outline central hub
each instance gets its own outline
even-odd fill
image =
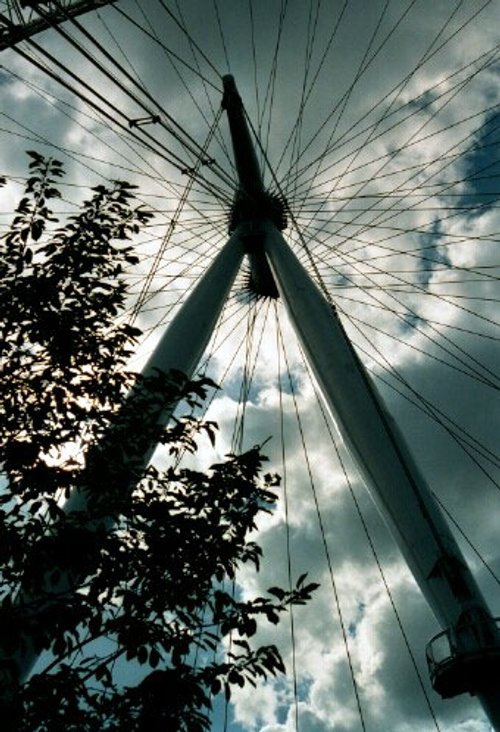
[[[258,297],[269,297],[276,300],[279,295],[271,270],[264,251],[263,242],[264,233],[261,221],[271,221],[280,231],[286,228],[286,218],[285,205],[280,199],[265,192],[256,197],[250,196],[239,190],[237,193],[229,214],[229,232],[231,233],[239,226],[242,231],[241,235],[245,245],[245,249],[250,265],[250,271],[247,283],[248,289]]]
[[[227,113],[237,175],[238,184],[229,216],[229,231],[233,232],[237,227],[242,227],[242,236],[247,246],[247,253],[250,263],[249,289],[258,296],[278,298],[278,291],[263,248],[263,239],[265,227],[259,227],[260,222],[269,222],[281,231],[286,228],[286,206],[283,200],[265,190],[259,164],[254,147],[242,101],[232,76],[228,75],[223,77],[224,92],[222,106]]]
[[[265,191],[250,195],[240,188],[237,192],[230,211],[229,220],[229,232],[231,233],[242,222],[269,220],[281,231],[286,230],[287,223],[285,203],[280,198]]]

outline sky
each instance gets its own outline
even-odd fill
[[[18,48],[50,69],[51,77],[15,50],[2,50],[0,120],[3,173],[9,183],[0,193],[0,225],[6,226],[26,173],[25,150],[34,148],[64,161],[68,184],[58,205],[61,215],[72,212],[93,185],[121,177],[138,185],[141,201],[156,212],[155,221],[136,243],[141,262],[130,275],[130,309],[145,334],[132,365],[140,369],[169,322],[227,238],[227,218],[235,187],[226,117],[219,116],[223,74],[233,74],[255,132],[266,185],[286,197],[292,214],[283,234],[310,275],[335,304],[346,329],[445,512],[495,617],[500,615],[499,575],[498,522],[498,458],[494,457],[498,427],[498,337],[499,61],[498,0],[353,0],[147,1],[118,0],[116,4],[79,17],[79,22],[101,45],[100,49],[68,21],[63,27],[67,37],[50,28]],[[231,450],[264,443],[270,467],[283,477],[278,508],[262,520],[257,536],[265,557],[260,573],[241,571],[240,591],[251,597],[288,580],[288,555],[293,579],[304,572],[321,586],[312,603],[293,612],[294,654],[289,621],[261,628],[255,641],[279,644],[289,672],[284,680],[236,693],[228,715],[233,732],[293,732],[319,732],[398,731],[485,732],[489,727],[481,707],[470,695],[444,702],[429,687],[424,647],[440,631],[317,391],[281,302],[248,297],[248,265],[243,265],[208,350],[207,373],[222,385],[207,413],[221,428],[214,452],[202,444],[199,463],[206,466]],[[192,186],[187,171],[196,165],[197,147],[207,145],[205,156],[217,162],[200,166]],[[363,719],[361,723],[338,613],[343,621]],[[72,37],[89,51],[85,58],[71,42]],[[223,729],[220,708],[213,729]],[[421,688],[407,645],[423,682]]]

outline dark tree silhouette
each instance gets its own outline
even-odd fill
[[[60,229],[50,207],[60,194],[56,184],[63,174],[62,164],[30,151],[30,175],[9,231],[0,241],[0,320],[2,357],[0,445],[3,476],[0,491],[0,675],[4,722],[10,714],[12,729],[24,731],[183,730],[194,732],[208,730],[212,696],[222,692],[229,698],[232,684],[240,686],[285,671],[276,646],[252,648],[248,639],[255,634],[260,618],[276,623],[291,603],[304,604],[316,586],[301,577],[292,591],[271,587],[267,596],[244,602],[233,592],[235,573],[241,563],[259,564],[261,549],[247,538],[258,513],[273,508],[278,477],[262,473],[263,458],[258,447],[242,455],[231,455],[205,473],[178,467],[175,459],[166,471],[142,467],[140,456],[151,438],[167,445],[174,457],[179,449],[194,451],[200,430],[214,438],[215,425],[184,417],[163,430],[148,416],[181,398],[198,405],[213,386],[208,380],[187,381],[180,373],[158,374],[144,382],[125,368],[139,332],[120,317],[127,293],[122,272],[137,261],[129,241],[152,216],[137,204],[133,186],[120,182],[94,188],[92,197]],[[19,678],[19,658],[45,650],[42,664],[28,681]],[[87,495],[85,510],[64,510],[63,502],[77,490]]]

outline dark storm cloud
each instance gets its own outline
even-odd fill
[[[477,216],[495,207],[500,198],[500,111],[493,111],[485,119],[475,136],[475,141],[470,150],[464,157],[462,162],[466,184],[466,191],[459,200],[459,205],[472,208],[470,216]]]
[[[269,159],[276,165],[298,119],[309,39],[313,38],[308,81],[319,70],[301,121],[301,147],[309,146],[299,165],[320,156],[328,143],[334,148],[319,168],[310,169],[315,196],[300,203],[319,204],[325,218],[342,205],[334,197],[358,192],[368,179],[374,198],[355,198],[348,205],[370,219],[365,209],[385,192],[412,185],[405,181],[456,143],[454,123],[496,101],[497,77],[469,85],[433,124],[431,118],[438,105],[433,86],[497,41],[498,1],[491,3],[475,24],[411,76],[440,29],[440,42],[457,31],[463,21],[482,6],[481,2],[451,3],[447,0],[385,1],[350,0],[341,19],[343,2],[253,1],[255,73],[248,3],[218,0],[220,27],[214,3],[192,0],[178,4],[192,39],[221,74],[227,71],[226,53],[251,119],[265,141],[269,119]],[[346,309],[377,327],[404,333],[404,344],[367,332],[394,369],[455,422],[493,451],[500,428],[492,390],[459,370],[490,375],[474,361],[491,365],[498,361],[497,340],[473,334],[497,335],[490,323],[471,314],[473,308],[485,317],[496,317],[493,302],[466,298],[495,297],[494,281],[467,284],[449,268],[499,261],[490,242],[445,245],[450,233],[459,239],[498,231],[499,115],[493,113],[475,122],[474,146],[455,162],[449,177],[469,179],[459,198],[430,197],[431,217],[409,207],[387,224],[399,227],[393,253],[371,245],[391,232],[353,225],[335,235],[326,230],[322,254],[339,266],[331,276],[336,285],[352,285],[353,274],[333,248],[346,236],[346,252],[357,251],[355,264],[371,277],[356,280],[373,287],[379,299],[372,302],[364,291]],[[316,491],[354,657],[369,732],[429,732],[433,725],[349,489],[289,329],[284,334]],[[273,437],[265,447],[271,469],[282,473],[280,431],[284,428],[294,577],[304,571],[322,586],[314,603],[297,614],[297,647],[301,728],[306,732],[357,732],[359,725],[327,564],[292,394],[282,359],[283,426],[280,422],[275,352],[276,334],[265,334],[246,410],[244,448]],[[52,155],[59,144],[69,150],[70,181],[87,184],[96,179],[86,164],[105,176],[131,178],[163,212],[137,272],[143,279],[175,206],[168,197],[187,179],[147,151],[127,148],[126,134],[83,116],[84,106],[10,54],[4,62],[61,101],[74,104],[67,116],[21,84],[3,80],[2,110],[18,120],[7,125],[17,133],[40,135],[54,145],[35,145]],[[120,50],[97,18],[88,15],[81,21],[125,64],[129,64],[171,115],[202,144],[221,101],[220,78],[157,2],[119,4],[191,65],[197,56],[204,81],[123,20],[111,6],[100,13],[122,45]],[[380,387],[432,487],[494,567],[498,569],[498,497],[490,480],[464,452],[446,430],[388,387]],[[429,688],[424,646],[439,629],[401,559],[400,553],[352,464],[344,455],[347,472],[410,639],[424,681],[445,732],[483,732],[486,728],[480,707],[469,696],[445,704]],[[225,239],[227,226],[223,222],[217,239],[186,224],[183,255],[190,266],[187,275],[169,251],[155,287],[156,297],[140,322],[157,335],[175,298],[168,295],[169,288],[188,286]],[[236,731],[289,732],[295,728],[290,676],[287,682],[235,696]],[[242,574],[248,593],[260,594],[276,582],[287,582],[284,490],[281,486],[279,508],[263,522],[264,565],[260,576]],[[437,297],[403,297],[406,315],[395,321],[390,309],[404,310],[384,292],[397,283],[390,270],[400,270],[423,290],[436,292],[443,272],[456,283],[445,285],[469,310],[460,309]],[[240,373],[230,375],[210,414],[221,426],[218,455],[226,453],[233,433]],[[374,140],[369,123],[407,101],[414,115],[391,133]],[[99,75],[82,64],[81,73],[131,117],[140,116],[132,103]],[[25,167],[23,150],[35,143],[7,136],[3,153],[7,169],[20,173]],[[459,535],[496,614],[500,614],[498,587]],[[290,626],[264,628],[259,637],[270,643],[280,642],[291,669]],[[237,348],[224,334],[212,368],[217,382]],[[43,42],[73,64],[84,63],[52,33]],[[423,135],[442,125],[443,133],[413,147],[406,144],[419,125],[427,123]],[[441,328],[453,356],[439,348],[429,322],[434,319],[458,328]],[[372,371],[388,377],[374,351],[366,360]],[[446,220],[447,206],[480,207]],[[278,172],[288,182],[292,144]],[[370,108],[410,73],[408,80],[372,112]],[[202,235],[206,237],[205,258],[193,260]],[[224,164],[223,148],[215,144],[211,152]],[[363,347],[366,343],[346,319],[346,325]],[[223,117],[219,130],[227,144],[227,124]],[[200,459],[213,464],[213,454],[204,449]],[[211,204],[210,216],[228,213]],[[301,241],[293,245],[308,264]],[[387,118],[376,131],[388,129],[393,118]],[[354,161],[342,156],[356,147]],[[445,367],[439,359],[449,360],[457,369]],[[178,151],[171,137],[160,138]],[[366,127],[349,145],[344,141]],[[369,265],[384,267],[383,277]],[[380,168],[390,151],[390,165]],[[417,249],[412,259],[403,253]]]

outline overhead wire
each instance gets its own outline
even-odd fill
[[[448,420],[453,426],[453,421],[433,403],[427,399],[408,382],[399,369],[394,368],[390,363],[380,348],[375,345],[355,323],[351,323],[352,327],[370,344],[370,352],[363,348],[360,344],[356,342],[356,350],[374,360],[373,352],[376,356],[378,365],[397,380],[416,400],[417,406],[421,406],[423,412],[441,427],[488,479],[496,489],[500,491],[500,483],[488,472],[471,451],[477,452],[477,448],[463,440],[459,432],[446,423]],[[375,377],[405,398],[409,399],[408,395],[401,391],[391,382],[387,380],[380,374],[376,372]],[[459,428],[460,432],[467,433],[463,428]],[[480,445],[483,450],[485,445]],[[466,437],[472,437],[469,433]]]
[[[436,338],[433,338],[427,333],[420,328],[422,335],[457,360],[468,366],[471,372],[475,372],[479,377],[482,373],[458,356],[441,342],[444,341],[463,356],[467,358],[488,374],[494,379],[498,379],[497,374],[480,362],[476,358],[469,354],[460,346],[448,336],[443,333],[436,332]],[[458,309],[473,315],[478,318],[490,323],[495,323],[490,318],[459,304],[440,294],[431,292],[417,283],[413,282],[413,287],[418,293],[432,296]],[[357,266],[359,262],[356,258],[350,257],[348,253],[337,252],[342,260],[347,261],[353,269],[363,275],[369,282],[371,281],[369,272],[359,270]],[[402,305],[401,301],[397,298],[395,293],[387,291],[385,292],[391,300],[395,301],[397,305]],[[398,275],[392,274],[394,279],[408,285],[408,281]],[[371,262],[370,261],[369,266],[376,271],[386,273]],[[417,318],[419,317],[417,312],[409,307],[407,309],[410,314]],[[373,291],[368,291],[369,296],[376,301],[381,302],[374,294]],[[434,332],[433,326],[429,325],[429,331]],[[362,286],[358,285],[358,289],[362,289]]]
[[[56,97],[33,82],[23,78],[19,74],[4,66],[4,71],[31,89],[47,103],[56,108],[62,114],[70,119],[73,124],[79,127],[105,147],[115,156],[123,158],[129,165],[124,166],[113,160],[113,168],[119,170],[139,176],[144,176],[151,180],[161,181],[162,185],[175,192],[175,184],[167,179],[150,162],[143,158],[140,163],[150,167],[148,171],[143,167],[131,167],[132,163],[130,156],[111,144],[107,139],[99,135],[92,127],[85,126],[77,117],[84,116],[92,123],[99,123],[104,129],[108,130],[110,125],[105,125],[100,112],[96,112],[96,117],[92,116],[83,109],[79,109],[65,100]],[[79,158],[83,158],[104,164],[109,167],[110,162],[84,153],[75,149],[71,151],[62,147],[59,143],[40,137],[42,143],[53,147],[65,156],[83,164]],[[94,173],[98,179],[110,181],[110,175],[106,175],[85,164],[87,169]],[[119,141],[133,151],[135,150],[128,139],[121,136]],[[78,114],[75,116],[64,109],[64,106]],[[15,122],[14,118],[3,112],[0,113]],[[17,126],[22,127],[22,123],[16,121]],[[138,198],[142,198],[144,194],[138,194]],[[56,105],[62,105],[62,109]]]
[[[34,41],[29,41],[40,53],[61,69],[75,82],[99,99],[101,103],[110,108],[117,116],[122,118],[127,124],[120,123],[116,118],[83,94],[76,88],[48,69],[43,67],[32,58],[31,61],[59,83],[64,86],[115,124],[130,137],[144,145],[153,152],[160,155],[181,172],[191,169],[191,165],[185,161],[144,129],[140,127],[142,137],[132,131],[131,126],[134,120],[98,91],[79,76],[70,70],[65,63],[60,61]],[[101,63],[68,34],[59,27],[57,27],[58,32],[103,73],[108,79],[112,81],[151,117],[151,111],[142,102],[113,75],[105,69]],[[198,173],[198,182],[220,196],[223,191]],[[168,131],[184,148],[186,144],[178,133],[170,127],[166,127]],[[26,58],[31,58],[15,46],[15,51]],[[199,151],[188,148],[188,152],[198,156]],[[224,174],[222,179],[225,184],[229,183]],[[125,69],[123,71],[126,76],[132,78]],[[158,146],[163,153],[157,150],[154,146]],[[161,107],[162,113],[169,116]],[[219,172],[214,165],[214,172]],[[108,52],[103,49],[104,54]],[[206,164],[206,160],[201,161]]]
[[[277,333],[278,369],[278,376],[280,407],[280,422],[283,470],[285,467],[284,442],[283,431],[284,427],[281,379],[281,370],[280,353],[283,352],[289,388],[293,400],[296,417],[304,454],[310,487],[312,492],[319,527],[330,579],[344,647],[348,664],[350,678],[352,685],[358,714],[362,730],[366,730],[364,715],[350,647],[348,642],[346,626],[338,589],[334,574],[331,552],[326,539],[326,534],[320,510],[309,458],[307,450],[299,411],[297,407],[297,402],[284,342],[279,322],[276,303],[275,306],[275,316]],[[287,527],[289,522],[285,489],[284,487],[285,503],[285,519]],[[287,556],[290,557],[290,546],[289,529],[287,528]],[[295,699],[297,698],[296,680],[294,689]],[[291,579],[290,561],[288,575]],[[297,703],[296,719],[298,719],[298,707]]]
[[[212,0],[214,11],[216,16],[219,33],[224,55],[227,71],[229,74],[231,68],[229,58],[226,41],[217,0]]]
[[[266,114],[266,106],[267,108],[267,123],[266,127],[264,149],[268,148],[271,128],[272,113],[274,104],[275,94],[275,88],[278,65],[278,58],[282,42],[285,18],[288,10],[289,0],[280,0],[278,24],[271,65],[265,91],[262,107],[262,116],[257,122],[260,135],[264,126],[264,118]]]
[[[74,16],[70,21],[80,33],[97,48],[102,56],[123,75],[128,82],[142,94],[161,114],[160,123],[179,143],[197,159],[202,153],[202,148],[194,138],[175,119],[158,101],[156,97],[149,93],[143,82],[138,81],[134,76],[127,71],[114,55],[109,52]],[[151,109],[146,106],[140,97],[138,97],[116,77],[108,72],[106,68],[85,50],[83,46],[62,29],[59,29],[60,34],[91,62],[108,78],[118,85],[122,92],[126,94],[147,113],[151,115]],[[168,124],[164,121],[168,119]]]
[[[201,73],[199,61],[196,53],[196,49],[187,30],[186,22],[180,5],[179,0],[174,0],[180,21],[184,27],[187,39],[193,60],[196,67]],[[195,96],[191,91],[188,84],[178,70],[176,64],[171,60],[173,66],[184,87],[189,95],[195,107],[199,112],[205,121],[208,128],[210,128],[210,123],[207,116],[200,105]],[[235,179],[235,166],[226,143],[222,134],[217,134],[216,138],[219,146],[232,173],[232,178]],[[202,83],[205,99],[209,105],[212,118],[216,113],[216,108],[208,92],[207,85],[202,78]],[[144,12],[143,7],[140,12]]]
[[[395,93],[399,93],[400,86],[405,85],[415,74],[415,70],[420,70],[461,32],[487,7],[491,4],[492,0],[488,0],[455,31],[430,53],[429,52],[434,44],[434,39],[418,64],[400,81],[395,84],[386,94],[381,97],[365,112],[358,116],[351,126],[335,142],[335,146],[330,145],[324,149],[321,155],[311,160],[300,172],[301,175],[306,169],[314,166],[319,159],[323,159],[340,144],[349,144],[352,140],[370,130],[374,125],[378,125],[378,120],[349,138],[348,135],[371,114]],[[405,108],[414,106],[415,102],[444,83],[458,75],[499,46],[481,53],[476,59],[453,71],[444,79],[440,80],[426,89],[415,98],[413,97],[398,108],[388,113],[385,118],[396,114]],[[302,156],[314,141],[314,136],[307,147],[303,149]],[[324,125],[328,124],[328,117],[319,129],[317,135]]]
[[[319,213],[316,214],[316,219],[311,215],[308,222],[305,221],[300,218],[303,214],[305,219],[309,213],[315,214],[313,212],[309,212],[304,208],[301,214],[298,213],[301,205],[305,199],[305,194],[306,188],[297,189],[296,200],[291,208],[296,209],[294,214],[295,220],[294,224],[297,231],[299,228],[303,231],[307,228],[306,223],[309,223],[311,227],[307,232],[314,232],[316,239],[310,247],[309,255],[306,252],[306,259],[309,257],[309,266],[313,266],[310,260],[316,257],[316,261],[314,265],[316,271],[320,276],[320,284],[331,293],[332,285],[328,278],[339,276],[341,271],[332,266],[331,260],[327,256],[329,252],[324,252],[324,258],[318,257],[316,248],[320,243],[320,235],[327,232],[327,227],[321,228],[322,221],[319,218]],[[403,295],[415,295],[421,297],[428,296],[427,292],[415,290],[411,277],[413,270],[406,271],[394,269],[392,274],[403,275],[408,275],[408,278],[404,277],[402,281],[396,281],[390,285],[386,283],[381,287],[377,282],[377,277],[387,276],[387,267],[385,270],[381,267],[375,269],[369,264],[370,269],[369,276],[373,277],[373,282],[360,287],[358,277],[362,279],[366,278],[366,271],[351,272],[350,275],[349,285],[345,285],[344,289],[348,288],[353,288],[358,292],[368,293],[369,290],[375,292],[388,293],[392,290],[399,288],[399,292]],[[377,229],[402,233],[410,232],[420,234],[424,234],[428,233],[414,228],[401,226],[402,227],[392,226],[392,227],[382,222],[381,224],[376,223],[370,224],[367,223],[363,224],[352,223],[352,226],[358,226],[362,229],[356,241],[358,241],[361,245],[362,241],[361,237],[363,232],[362,226],[371,227],[365,230],[369,232]],[[439,264],[439,260],[435,260],[428,256],[427,261],[425,257],[419,256],[416,252],[430,251],[433,245],[427,245],[427,247],[413,248],[411,254],[403,249],[390,251],[388,248],[386,254],[376,254],[374,257],[375,261],[379,257],[386,257],[397,256],[398,254],[411,256],[415,259],[420,259],[422,263],[432,264],[433,263]],[[211,212],[205,211],[199,214],[198,218],[185,219],[184,226],[191,231],[194,237],[197,230],[194,228],[205,221],[209,224]],[[487,338],[495,339],[495,337],[487,333],[480,334],[475,331],[464,328],[459,325],[444,323],[436,323],[436,321],[427,320],[423,326],[424,330],[427,327],[426,323],[431,323],[435,328],[440,327],[453,329],[454,327],[461,332],[473,333],[481,336]],[[433,184],[429,183],[425,183],[418,187],[418,189],[410,189],[406,191],[400,188],[399,193],[406,192],[408,199],[423,196],[422,190],[429,190]],[[350,252],[351,260],[349,260],[349,255],[344,253],[342,265],[346,268],[359,265],[359,259],[354,256],[355,250]],[[247,379],[242,395],[248,396],[250,387],[251,376],[255,371],[255,366],[256,362],[254,359],[253,363],[248,363],[246,371],[251,370],[251,375],[244,377]],[[274,102],[274,85],[273,87],[273,93],[269,96],[270,102],[266,102],[262,108],[268,110],[269,120],[268,131],[270,127],[270,116],[271,118]],[[370,307],[383,309],[387,312],[396,312],[385,305],[381,299],[379,302],[371,301],[365,303]],[[402,319],[401,322],[408,322],[408,318],[414,317],[419,319],[418,310],[412,311],[398,312]],[[451,246],[454,244],[460,244],[461,240],[459,235],[451,233],[442,235],[453,239],[453,241],[449,241],[444,245]],[[197,266],[201,268],[203,265],[203,258],[207,256],[202,250],[201,245],[196,255]],[[455,268],[457,273],[475,272],[475,270],[467,267],[460,267],[456,264]],[[334,214],[328,217],[328,224],[333,227],[342,222],[335,222]],[[161,267],[168,267],[170,262],[174,262],[176,255],[173,247],[171,259],[169,256],[169,262],[165,262]],[[250,305],[254,309],[253,316],[253,327],[255,327],[255,322],[257,317],[256,308],[256,302]],[[248,354],[252,352],[253,344],[249,342],[246,343],[247,349],[247,360],[251,358]],[[462,212],[468,210],[481,210],[477,207],[469,206],[468,208],[460,207],[456,209]],[[297,701],[298,697],[297,690],[295,690],[296,720],[296,726],[298,723],[298,714]],[[496,276],[492,273],[485,273],[485,279],[490,279],[492,282]],[[184,31],[185,35],[189,38],[189,32],[187,31],[186,24],[182,20],[177,22],[185,26]],[[473,238],[478,242],[483,241],[489,241],[490,239],[478,236]],[[393,212],[395,216],[401,217],[401,209],[394,208]],[[145,313],[149,310],[143,306],[149,304],[145,298],[141,312]],[[343,185],[344,191],[359,185],[354,183],[350,186]],[[404,307],[405,299],[398,300],[398,307]],[[451,366],[455,371],[461,372],[464,370],[459,366]],[[436,358],[431,352],[425,352],[426,357],[430,356],[431,360]],[[388,193],[392,197],[397,195],[397,190],[394,189]],[[243,416],[241,423],[241,434],[243,432],[245,417]],[[455,295],[452,293],[447,296],[454,298],[461,297],[460,293]],[[331,252],[331,258],[335,257],[340,258],[337,252]],[[175,281],[175,278],[180,278],[180,275],[171,275],[171,281]],[[365,321],[360,321],[360,325],[369,326],[370,324]],[[152,295],[161,294],[161,287],[158,287],[156,292]],[[243,304],[241,311],[236,308],[233,314],[239,312],[244,313]],[[348,299],[337,291],[336,296],[342,297],[347,301]],[[427,269],[432,273],[437,270],[431,266]],[[257,68],[255,62],[254,74],[257,80]],[[224,200],[224,205],[227,205],[229,199],[227,196]],[[380,246],[381,250],[383,246],[382,240],[380,244],[375,243],[375,246]],[[384,174],[381,174],[376,180],[384,179]],[[272,77],[272,69],[270,78],[276,79],[276,71],[274,71],[274,77]],[[425,271],[422,266],[417,271],[421,273]],[[159,213],[169,214],[166,208],[163,213],[160,209]],[[189,273],[186,269],[184,272],[186,279]],[[207,189],[207,194],[213,194],[213,191]],[[157,263],[158,268],[157,273],[161,271],[159,263]],[[455,210],[451,207],[445,209],[449,211]],[[190,249],[188,244],[185,248],[186,252]],[[152,254],[147,256],[154,259],[155,255]],[[468,443],[471,450],[474,443]],[[198,78],[203,78],[203,74],[199,73]],[[465,282],[465,277],[457,284]],[[253,46],[255,56],[256,54],[255,43]],[[406,287],[407,290],[401,291],[401,287]],[[294,185],[297,184],[298,179],[296,176]],[[384,207],[383,212],[385,213],[389,210]],[[142,278],[143,276],[140,272],[137,277]],[[159,325],[153,325],[152,328],[156,329]],[[405,208],[404,211],[411,211],[412,209]],[[355,323],[356,321],[355,316],[351,316]],[[179,242],[179,248],[182,249],[182,244]],[[256,83],[256,95],[258,92],[258,88]],[[156,272],[152,280],[157,278]],[[386,334],[392,338],[394,334]],[[252,5],[250,0],[250,10],[252,10]],[[278,66],[278,61],[277,59],[275,70]],[[193,68],[190,66],[190,72],[193,72]],[[288,371],[289,378],[291,379],[290,371]],[[484,452],[481,456],[486,459]],[[391,172],[387,176],[396,174]],[[316,224],[319,224],[319,228],[315,228]],[[299,156],[295,165],[298,165]],[[263,328],[260,334],[262,339]],[[214,0],[216,8],[218,3]],[[300,236],[298,233],[299,242],[300,247]],[[364,337],[367,335],[362,330]],[[367,246],[372,242],[366,242]],[[258,117],[260,120],[260,114],[258,113]],[[326,153],[324,159],[326,163]],[[436,333],[437,338],[440,333]],[[238,440],[243,439],[238,436]],[[373,211],[377,210],[374,206]],[[180,195],[182,201],[182,192]],[[267,302],[269,312],[269,301],[268,304]],[[163,317],[162,322],[166,319]],[[179,13],[177,17],[181,17]],[[357,198],[361,198],[360,194]],[[398,236],[395,232],[394,236]],[[488,320],[488,324],[492,321]],[[448,366],[451,364],[443,364]],[[308,74],[311,73],[308,69]],[[202,83],[205,84],[205,79]],[[267,94],[265,99],[268,99]],[[379,199],[380,194],[377,194]],[[149,311],[151,313],[152,307]],[[433,286],[437,286],[435,283]],[[436,296],[435,294],[430,296]],[[247,313],[247,318],[249,317]]]
[[[175,119],[158,101],[157,97],[149,93],[144,84],[135,73],[135,78],[125,70],[113,54],[109,53],[105,47],[74,18],[70,18],[73,24],[85,38],[89,40],[110,63],[114,65],[127,80],[135,86],[161,114],[159,122],[182,145],[195,156],[196,161],[201,158],[201,165],[210,164],[213,171],[225,182],[231,184],[232,180],[227,178],[227,174],[220,167],[215,159],[209,159],[203,156],[202,149],[198,142]],[[134,94],[128,93],[136,103],[143,104]],[[120,88],[126,93],[127,89],[120,84]],[[148,108],[143,105],[144,111],[149,112]],[[164,123],[166,118],[170,124]]]
[[[388,7],[390,0],[387,0],[383,6],[374,29],[366,47],[364,54],[359,64],[353,80],[345,94],[344,94],[338,107],[339,111],[338,115],[329,137],[328,145],[333,138],[356,85],[364,72],[371,64],[374,59],[385,44],[392,33],[387,36],[379,47],[376,52],[365,66],[366,60],[377,35]],[[316,169],[311,178],[316,178],[319,170],[320,165],[319,163]],[[297,187],[297,175],[295,175],[294,186],[293,190],[296,191]],[[295,167],[298,168],[298,158]],[[289,173],[293,176],[292,168]],[[405,11],[408,12],[412,5]],[[394,29],[399,25],[399,20]],[[289,191],[285,189],[287,196]],[[307,197],[309,191],[304,195]]]
[[[468,118],[463,118],[458,122],[449,124],[441,128],[437,131],[432,132],[422,138],[415,139],[416,135],[429,124],[472,79],[478,73],[482,70],[480,66],[473,75],[467,77],[457,89],[455,89],[449,98],[440,108],[435,110],[410,137],[404,144],[398,146],[396,150],[390,152],[380,157],[383,161],[373,176],[375,180],[377,176],[397,155],[404,151],[407,151],[408,147],[416,144],[420,144],[428,139],[451,129],[456,126],[464,123]],[[410,181],[418,176],[420,177],[423,171],[435,164],[435,160],[431,160],[421,166],[419,170],[405,179],[403,185],[405,185]],[[455,142],[444,152],[447,153],[457,148],[466,140],[470,139],[474,136],[474,132],[470,132],[463,138],[457,142]],[[426,178],[426,183],[444,170],[451,164],[452,160],[447,160],[444,164]],[[477,112],[469,116],[469,118],[475,117],[486,113],[491,110],[488,108],[479,113]],[[369,223],[373,225],[380,220],[381,216],[373,218]],[[383,211],[394,211],[394,202]],[[408,195],[408,191],[404,195],[399,197],[400,202],[407,199]],[[414,188],[409,189],[412,192],[419,188],[421,180],[419,180]],[[373,205],[363,210],[363,214],[369,212]],[[336,230],[336,234],[344,228],[343,224]],[[415,203],[413,206],[408,206],[405,210],[411,210],[415,207]],[[353,195],[362,191],[366,185],[360,188]],[[489,106],[491,107],[498,108],[499,104]],[[354,217],[353,224],[358,219],[359,217]],[[395,187],[393,192],[397,192],[397,187]],[[402,185],[399,180],[397,186]],[[446,192],[446,188],[440,192]],[[348,242],[348,236],[344,241]],[[381,221],[386,221],[387,217]],[[339,209],[342,211],[343,207]]]
[[[141,292],[134,306],[131,316],[131,324],[135,321],[146,298],[148,291],[157,272],[164,255],[167,247],[170,242],[191,191],[193,182],[196,179],[198,170],[202,163],[203,156],[207,154],[208,149],[220,120],[222,109],[220,109],[209,132],[205,143],[201,151],[201,155],[198,159],[192,172],[189,177],[189,180],[179,200],[174,214],[169,223],[167,231],[158,250],[151,268],[144,280]]]
[[[313,13],[312,6],[313,0],[310,0],[307,27],[307,38],[305,52],[304,67],[304,71],[301,89],[301,94],[297,116],[293,128],[293,140],[291,154],[290,171],[292,171],[295,165],[295,161],[298,162],[301,143],[305,106],[305,95],[311,64],[312,54],[314,41],[316,36],[321,4],[321,0],[317,0],[316,5],[316,13],[313,21],[312,17]],[[276,169],[276,171],[279,167],[279,160]]]
[[[256,111],[258,121],[261,117],[261,110],[258,79],[257,68],[257,61],[256,38],[253,7],[253,0],[248,0],[248,7],[250,22],[250,26],[251,30],[250,34],[253,71]]]
[[[153,34],[146,29],[139,23],[128,13],[122,9],[119,5],[113,4],[114,10],[127,20],[131,24],[152,40],[174,59],[186,67],[190,71],[200,78],[210,87],[222,94],[222,89],[200,73],[197,69],[189,64],[170,48],[169,48]],[[160,2],[162,6],[171,16],[184,34],[188,33],[179,23],[177,19],[170,12],[163,2]],[[220,75],[218,71],[205,56],[200,49],[200,53],[214,72],[219,81]]]
[[[331,144],[343,114],[346,108],[354,88],[363,74],[367,70],[399,26],[413,8],[414,3],[410,3],[396,22],[369,60],[364,63],[389,4],[386,3],[383,8],[376,27],[359,67],[354,80],[343,97],[339,114],[328,139],[327,147]],[[412,75],[406,77],[397,91],[397,95],[393,97],[388,108],[384,110],[383,114],[372,127],[368,138],[364,140],[363,149],[365,149],[379,126],[390,113],[392,107],[410,80],[417,71],[425,62],[426,58],[438,39],[462,4],[464,0],[460,0],[431,43],[412,71]],[[335,180],[334,187],[338,185],[347,173],[361,151],[360,146],[353,156],[349,159],[347,167]],[[320,167],[319,162],[313,177],[317,177]],[[356,195],[360,192],[358,188]]]
[[[114,116],[72,86],[60,76],[31,56],[16,46],[15,52],[49,76],[55,81],[69,90],[76,96],[120,129],[146,149],[162,158],[181,172],[190,167],[184,161],[169,149],[159,143],[149,134],[145,134],[146,140],[132,131],[128,125],[121,122]],[[97,92],[75,74],[67,69],[64,70],[67,74],[83,86],[90,89],[94,95],[114,112],[128,123],[131,120],[112,103]],[[51,54],[40,47],[33,41],[28,41],[52,62],[57,63],[56,59]],[[216,195],[221,196],[220,189]],[[153,145],[158,145],[159,150]],[[213,184],[209,187],[213,190]]]
[[[307,103],[308,99],[314,88],[322,68],[332,48],[332,45],[335,39],[344,16],[344,14],[348,6],[349,0],[344,0],[342,7],[334,24],[326,46],[324,50],[313,78],[303,103],[304,107]],[[294,128],[293,127],[284,144],[283,149],[277,161],[275,168],[276,176],[279,176],[279,169],[284,159],[292,137]]]
[[[283,390],[281,378],[281,354],[283,346],[277,315],[276,302],[274,306],[276,328],[277,350],[277,377],[279,401],[279,421],[282,477],[281,484],[283,488],[285,537],[286,567],[289,592],[292,592],[293,586],[292,574],[291,537],[289,501],[286,464],[287,464],[283,399]],[[297,673],[296,642],[295,617],[293,606],[290,602],[289,608],[290,622],[290,634],[292,665],[293,695],[293,701],[295,728],[296,732],[299,732],[298,680]],[[350,664],[356,697],[358,700],[356,681]],[[341,627],[344,631],[342,612],[338,604]],[[350,660],[350,653],[346,643],[346,651]],[[362,711],[359,717],[363,720]]]
[[[380,559],[359,502],[354,491],[348,472],[332,430],[331,423],[311,373],[310,367],[301,348],[302,361],[310,379],[318,406],[338,463],[339,464],[359,521],[361,525],[371,553],[375,563],[403,640],[427,707],[435,728],[440,732],[441,729],[429,695],[427,691],[413,651],[400,613],[398,609],[392,592],[390,588]],[[321,517],[321,513],[316,490],[313,490],[314,500],[324,546],[326,546],[326,534]],[[297,420],[299,418],[299,413],[296,407]],[[310,474],[310,465],[307,470]]]

